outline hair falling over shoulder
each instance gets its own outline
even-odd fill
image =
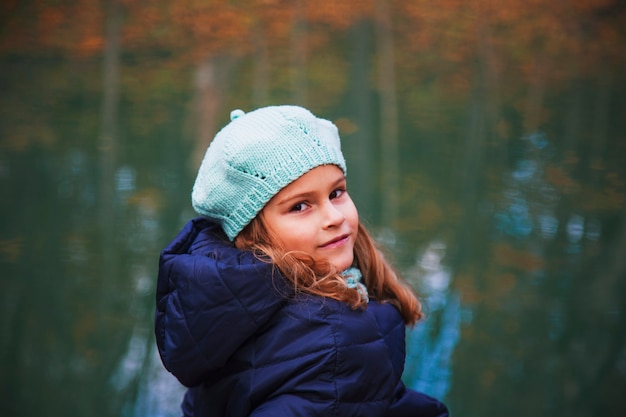
[[[366,286],[372,295],[379,301],[389,301],[398,308],[406,324],[413,325],[423,316],[422,306],[415,293],[408,283],[402,279],[377,247],[374,240],[364,226],[359,222],[359,230],[354,249],[356,260],[364,278]]]
[[[263,226],[262,215],[258,215],[236,238],[234,243],[238,249],[254,251],[259,257],[275,264],[285,277],[293,283],[296,292],[303,292],[330,298],[347,303],[353,308],[366,308],[367,304],[362,299],[357,290],[348,288],[344,279],[329,262],[316,262],[311,256],[298,252],[286,252],[273,242],[279,241]],[[381,252],[364,226],[359,222],[359,229],[354,248],[355,262],[361,271],[370,297],[380,302],[389,302],[397,307],[406,325],[413,325],[423,316],[421,304],[411,287],[397,273]]]

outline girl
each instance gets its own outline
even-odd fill
[[[231,122],[217,134],[206,153],[193,188],[192,205],[203,216],[190,221],[161,255],[157,290],[156,333],[157,343],[163,364],[188,388],[182,407],[184,416],[274,417],[281,416],[398,416],[448,416],[447,407],[437,400],[405,388],[401,380],[405,357],[405,325],[412,325],[422,317],[420,302],[386,261],[363,226],[346,187],[346,166],[337,129],[331,122],[316,117],[307,110],[296,106],[265,107],[246,114],[238,109],[231,114]]]

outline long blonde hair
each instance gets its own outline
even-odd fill
[[[292,282],[296,290],[333,299],[344,302],[353,308],[366,308],[367,304],[355,289],[348,288],[340,274],[328,261],[315,261],[309,254],[293,251],[286,251],[278,244],[279,240],[264,225],[262,211],[235,239],[236,248],[254,251],[259,257],[275,264],[285,277]],[[381,302],[389,302],[397,307],[406,324],[413,325],[423,316],[421,304],[412,289],[398,274],[385,258],[364,226],[360,222],[354,248],[355,264],[360,269],[371,299]]]

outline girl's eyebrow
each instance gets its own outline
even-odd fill
[[[300,193],[289,195],[277,202],[277,206],[281,206],[286,205],[292,203],[296,201],[306,200],[318,192],[319,188],[314,189],[316,190],[307,191]],[[345,178],[343,176],[332,182],[330,188],[334,188],[341,184],[346,182]]]
[[[289,204],[295,201],[298,201],[305,200],[315,193],[316,192],[313,191],[309,192],[305,192],[297,194],[289,195],[283,199],[277,202],[277,205],[280,206]]]

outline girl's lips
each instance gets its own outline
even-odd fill
[[[326,249],[330,249],[343,245],[348,239],[350,235],[349,234],[345,234],[329,241],[321,245],[320,244],[320,248]]]

